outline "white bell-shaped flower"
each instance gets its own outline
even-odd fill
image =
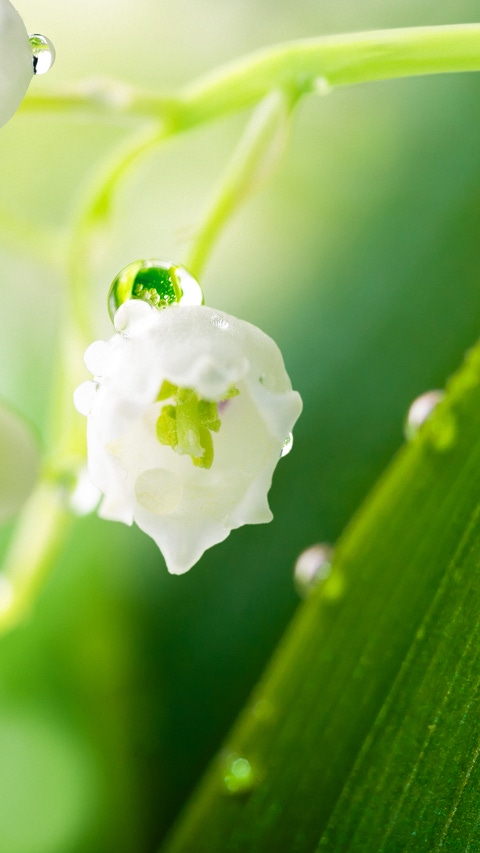
[[[33,74],[33,64],[32,49],[27,31],[21,17],[8,0],[0,0],[0,126],[4,125],[13,115],[18,108],[26,93]]]
[[[115,314],[116,334],[107,342],[98,340],[87,349],[85,361],[95,381],[82,384],[74,394],[77,409],[87,416],[88,465],[91,479],[104,495],[98,512],[104,518],[136,524],[154,539],[164,555],[169,571],[180,575],[197,562],[206,549],[226,538],[231,530],[247,523],[264,523],[273,519],[266,496],[285,440],[302,410],[300,395],[292,389],[280,351],[273,340],[253,325],[204,306],[175,305],[159,311],[140,300],[129,300]]]

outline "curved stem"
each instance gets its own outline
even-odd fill
[[[154,128],[150,127],[131,138],[115,152],[107,164],[103,163],[91,184],[78,211],[70,242],[68,261],[70,284],[71,314],[80,335],[85,340],[85,346],[90,342],[92,335],[90,316],[90,293],[88,286],[90,267],[97,254],[108,219],[111,212],[114,194],[120,181],[139,158],[171,135],[168,127],[156,124]]]
[[[254,113],[221,179],[185,262],[185,266],[198,278],[201,274],[215,242],[219,237],[228,220],[248,197],[266,183],[278,165],[286,147],[290,122],[289,121],[296,99],[287,97],[283,92],[274,92],[263,101]]]
[[[156,96],[115,84],[101,84],[100,91],[89,88],[88,84],[72,92],[36,94],[33,86],[22,107],[24,111],[39,109],[86,110],[98,115],[99,110],[112,114],[163,119],[178,131],[254,105],[275,89],[314,91],[316,79],[323,78],[331,86],[350,85],[369,81],[418,75],[480,70],[480,24],[397,29],[297,40],[263,49],[214,71],[188,86],[175,97]]]

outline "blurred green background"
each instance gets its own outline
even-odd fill
[[[152,853],[233,721],[299,603],[291,578],[296,555],[316,541],[335,542],[361,501],[402,442],[402,422],[411,400],[424,391],[442,385],[477,337],[480,326],[480,78],[473,74],[368,84],[304,102],[297,113],[288,154],[271,184],[242,210],[224,234],[202,281],[207,303],[259,325],[280,344],[293,385],[304,398],[304,412],[296,428],[294,450],[278,467],[270,497],[275,519],[271,525],[241,529],[211,551],[184,577],[170,577],[156,546],[139,531],[89,518],[80,519],[29,620],[0,641],[0,853]],[[284,39],[364,29],[476,21],[479,5],[473,2],[338,0],[255,2],[251,0],[85,1],[81,4],[16,0],[28,30],[46,33],[58,49],[55,69],[31,85],[44,89],[85,78],[108,76],[157,91],[168,91],[243,53]],[[239,135],[245,116],[236,116],[188,134],[148,157],[121,187],[110,233],[100,251],[92,288],[99,337],[112,333],[104,302],[111,279],[126,263],[143,256],[182,260],[219,173]],[[135,126],[134,120],[34,114],[17,116],[0,133],[0,211],[63,232],[90,176]],[[40,437],[46,436],[50,378],[58,355],[55,338],[65,308],[62,276],[1,241],[2,314],[0,394],[33,421]]]

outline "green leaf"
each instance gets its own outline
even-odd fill
[[[450,385],[446,398],[412,444],[401,453],[339,543],[331,575],[301,609],[270,668],[239,721],[218,760],[213,763],[165,851],[233,851],[381,851],[446,849],[467,852],[479,818],[477,769],[480,735],[478,716],[478,616],[480,601],[478,508],[480,493],[480,352],[477,347]],[[229,756],[248,761],[250,785],[234,797],[225,781],[230,779]],[[448,429],[449,441],[440,441],[443,428]]]

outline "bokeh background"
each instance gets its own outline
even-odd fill
[[[153,853],[256,682],[299,602],[291,578],[297,554],[317,541],[334,543],[403,440],[402,423],[410,402],[426,389],[441,388],[480,333],[480,76],[466,74],[370,84],[306,100],[297,112],[288,154],[270,185],[246,205],[224,233],[202,281],[208,304],[258,324],[280,344],[294,386],[305,399],[292,453],[279,465],[271,493],[272,525],[239,529],[183,577],[170,577],[155,545],[137,530],[87,517],[79,520],[28,621],[0,640],[0,853]],[[196,0],[84,0],[79,4],[15,0],[29,31],[42,31],[55,42],[58,57],[54,70],[31,85],[44,89],[81,79],[107,76],[156,91],[168,91],[245,52],[291,38],[384,27],[475,22],[479,5],[473,1],[385,0]],[[90,288],[99,336],[112,333],[104,303],[110,281],[126,263],[143,256],[183,260],[210,193],[247,117],[234,116],[190,133],[147,157],[123,184]],[[52,230],[62,239],[86,185],[111,152],[136,128],[135,120],[20,113],[0,132],[0,212]],[[31,420],[41,443],[46,441],[52,377],[59,354],[56,338],[64,317],[66,284],[59,272],[31,258],[26,245],[15,247],[0,234],[1,294],[0,395]],[[0,535],[4,549],[11,527],[6,525]]]

